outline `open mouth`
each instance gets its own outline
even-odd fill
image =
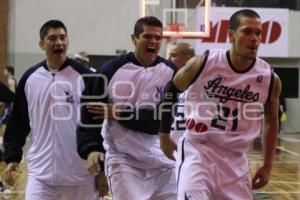
[[[56,54],[60,54],[63,53],[63,49],[55,49],[53,52]]]
[[[147,52],[154,53],[156,52],[156,48],[152,47],[147,47],[146,50]]]

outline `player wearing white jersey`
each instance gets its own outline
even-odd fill
[[[168,81],[170,81],[175,73],[176,68],[172,63],[157,55],[160,49],[162,37],[162,24],[156,17],[143,17],[136,22],[134,34],[132,34],[132,41],[135,46],[135,51],[118,57],[104,64],[98,72],[106,77],[107,86],[103,89],[103,80],[97,79],[95,84],[90,87],[89,85],[85,93],[96,96],[105,96],[105,99],[99,99],[103,105],[111,111],[111,107],[121,110],[117,115],[111,114],[99,116],[105,118],[103,123],[101,132],[104,139],[104,147],[106,151],[105,158],[105,169],[109,180],[112,199],[117,200],[174,200],[176,197],[175,166],[175,162],[168,159],[163,153],[159,147],[159,121],[156,117],[156,111],[161,99],[164,88]],[[83,106],[82,115],[83,124],[78,127],[78,151],[82,158],[87,159],[88,166],[91,173],[97,174],[100,167],[98,164],[99,159],[103,159],[103,148],[99,132],[99,128],[89,128],[88,125],[94,124],[95,120],[101,112],[97,112],[104,107],[98,106],[87,106],[87,109]]]
[[[175,64],[178,70],[182,68],[190,58],[191,58],[195,55],[194,48],[189,44],[184,42],[180,42],[172,46],[169,53],[169,61],[170,61],[174,64]],[[175,115],[174,122],[172,125],[171,134],[172,139],[177,143],[179,139],[183,134],[186,129],[186,123],[184,111],[185,97],[185,93],[181,93],[179,97],[178,103],[176,105],[176,111]]]
[[[235,12],[230,19],[230,29],[229,34],[232,45],[230,50],[209,50],[203,55],[192,58],[175,76],[166,89],[165,102],[176,102],[176,97],[179,92],[186,90],[186,107],[187,129],[179,147],[177,163],[178,200],[197,199],[207,199],[211,200],[224,199],[243,199],[248,200],[253,199],[252,189],[260,188],[268,183],[277,139],[278,125],[277,115],[281,88],[281,82],[277,75],[273,73],[269,64],[257,57],[258,48],[261,41],[262,24],[260,17],[255,11],[248,9]],[[255,175],[251,184],[248,166],[245,153],[249,145],[259,134],[261,130],[261,124],[263,113],[265,130],[263,138],[264,162]],[[169,158],[174,159],[173,155],[176,145],[169,135],[172,118],[171,112],[164,112],[160,129],[161,149]]]

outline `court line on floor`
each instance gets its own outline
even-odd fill
[[[280,137],[280,140],[283,140],[289,142],[300,142],[300,139],[292,137]]]
[[[0,196],[8,196],[18,194],[25,194],[25,191],[11,191],[10,193],[6,193],[0,192]],[[105,196],[106,197],[102,197],[102,199],[101,198],[101,197],[99,198],[102,200],[111,200],[111,197]]]
[[[253,193],[258,194],[300,194],[300,191],[256,191]]]
[[[4,196],[3,195],[7,196],[17,194],[23,194],[26,192],[24,191],[12,191],[8,193],[6,193],[0,192],[0,195]]]
[[[300,182],[284,181],[272,181],[272,180],[268,183],[273,183],[277,184],[275,183],[284,184],[289,184],[300,185]]]
[[[276,147],[276,148],[287,153],[297,156],[299,156],[299,154],[295,152],[289,150],[283,147],[279,146]]]
[[[293,164],[300,164],[300,161],[294,161],[288,160],[290,161],[273,161],[273,164],[286,164],[284,163]],[[263,163],[263,160],[257,159],[258,160],[250,159],[252,160],[248,160],[249,164],[258,164],[256,163],[260,164]]]

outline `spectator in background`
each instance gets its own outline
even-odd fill
[[[16,90],[17,84],[17,82],[14,76],[14,67],[10,66],[5,66],[4,70],[3,71],[4,79],[5,77],[5,82],[8,88],[13,92],[17,91]]]
[[[80,63],[87,67],[88,68],[92,71],[95,72],[96,70],[96,69],[90,66],[90,61],[89,56],[85,51],[81,51],[77,53],[74,56],[74,60],[75,60]]]
[[[10,111],[11,111],[12,103],[2,102],[0,102],[0,160],[4,159],[3,158],[3,135],[6,128],[6,125]],[[14,67],[10,66],[5,66],[3,70],[4,86],[5,86],[11,91],[9,92],[15,93],[17,85],[17,82],[15,78],[14,77]],[[5,92],[7,96],[7,92],[3,91],[2,90],[6,90],[4,89],[1,90],[1,92]],[[8,94],[9,96],[11,95],[9,94]]]
[[[279,133],[281,132],[282,128],[282,123],[286,121],[287,120],[286,109],[286,101],[284,97],[283,96],[283,95],[280,96],[280,100],[279,104],[280,103],[278,112],[279,126]]]
[[[3,159],[3,151],[2,149],[3,139],[2,137],[6,126],[4,122],[6,117],[5,103],[10,103],[12,102],[14,97],[14,93],[3,83],[0,80],[0,103],[1,107],[0,112],[1,113],[0,118],[0,161],[4,160]],[[2,186],[0,182],[0,192],[3,191],[3,184]]]

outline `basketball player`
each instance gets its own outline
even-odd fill
[[[129,53],[116,58],[106,63],[101,67],[99,72],[107,77],[108,87],[103,89],[100,81],[95,83],[94,87],[90,87],[90,91],[95,91],[83,93],[88,94],[100,95],[107,92],[107,96],[102,100],[102,104],[108,111],[102,126],[102,135],[104,139],[104,146],[106,151],[105,160],[105,169],[109,180],[112,199],[117,200],[174,200],[176,197],[176,186],[174,169],[175,163],[167,158],[163,153],[159,147],[159,138],[158,134],[159,122],[155,117],[155,111],[158,104],[161,100],[163,90],[168,81],[172,78],[177,68],[166,60],[158,56],[161,45],[162,37],[162,24],[156,17],[143,17],[137,21],[131,38],[135,48],[134,52]],[[89,170],[92,174],[97,174],[101,168],[98,161],[103,159],[103,149],[99,133],[99,129],[84,127],[83,124],[78,127],[78,150],[82,158],[87,159]],[[97,107],[89,106],[87,108],[83,108],[82,119],[85,125],[92,125],[97,117],[101,112],[98,112]]]
[[[85,161],[78,156],[76,149],[76,130],[77,122],[76,113],[80,100],[80,91],[84,88],[85,82],[82,75],[90,72],[88,69],[65,56],[69,45],[67,30],[64,24],[58,20],[49,20],[40,28],[40,39],[39,46],[45,53],[46,59],[27,70],[22,77],[17,88],[16,94],[11,114],[4,137],[5,160],[8,165],[5,170],[3,180],[9,185],[14,185],[12,172],[20,172],[19,163],[22,158],[22,147],[24,146],[27,136],[31,131],[31,145],[28,154],[28,176],[25,200],[72,200],[95,199],[96,195],[94,177],[90,175],[86,170]]]
[[[248,200],[253,199],[252,190],[263,187],[269,181],[273,157],[276,145],[278,128],[278,114],[279,97],[281,90],[281,82],[278,76],[273,73],[270,65],[257,56],[258,47],[261,41],[262,24],[260,16],[253,10],[246,9],[235,12],[231,17],[229,24],[229,36],[232,44],[230,50],[209,50],[203,55],[192,58],[175,76],[165,89],[170,98],[165,98],[164,103],[175,102],[177,93],[186,90],[186,108],[187,129],[178,149],[177,164],[178,200],[197,199],[207,199],[211,200],[226,199],[239,199]],[[261,133],[261,121],[264,113],[264,123],[263,148],[264,160],[263,164],[256,173],[251,183],[248,166],[245,153],[250,143]],[[160,128],[161,148],[170,159],[174,159],[173,155],[176,145],[169,136],[172,114],[164,111]]]
[[[178,43],[177,43],[172,46],[169,52],[169,61],[176,65],[177,69],[181,69],[186,63],[188,60],[194,56],[195,56],[195,52],[193,47],[188,43],[182,42]]]
[[[174,64],[175,64],[178,70],[182,68],[186,63],[186,62],[195,55],[194,49],[190,44],[183,42],[174,45],[170,50],[168,59]],[[176,105],[176,111],[174,121],[171,128],[171,136],[173,140],[177,143],[179,138],[181,137],[186,129],[186,121],[184,115],[184,111],[185,93],[181,93],[179,97],[178,102]]]

